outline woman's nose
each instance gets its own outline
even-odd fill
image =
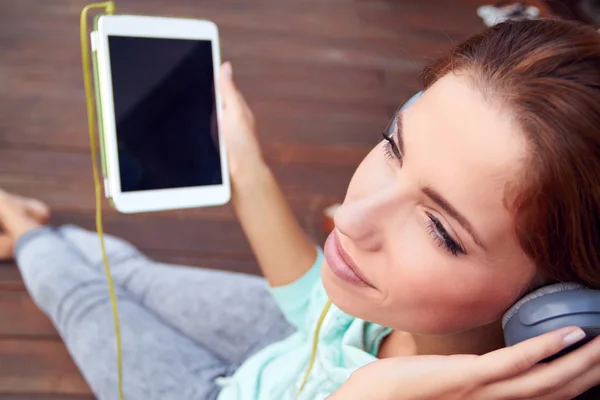
[[[347,198],[344,202],[337,210],[334,217],[335,226],[341,233],[353,241],[354,245],[369,251],[374,251],[378,250],[383,242],[382,238],[385,233],[387,225],[397,217],[398,207],[400,208],[398,188],[390,187],[375,192],[357,199],[351,199]]]

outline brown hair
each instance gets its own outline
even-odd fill
[[[535,263],[544,282],[575,281],[600,290],[600,35],[594,28],[573,22],[549,20],[515,21],[499,24],[459,45],[446,56],[437,60],[425,69],[422,77],[425,89],[450,72],[466,73],[490,101],[497,101],[509,107],[527,138],[530,149],[525,172],[518,185],[507,192],[515,214],[515,228],[522,248]]]

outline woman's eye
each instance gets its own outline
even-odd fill
[[[439,220],[430,213],[426,212],[427,217],[428,216],[429,220],[426,225],[427,230],[433,238],[439,245],[444,247],[449,253],[455,256],[459,254],[466,254],[466,250],[453,239],[447,231]]]
[[[401,161],[402,160],[402,156],[397,146],[392,137],[388,136],[384,131],[383,136],[383,137],[386,142],[384,146],[384,151],[386,158],[391,159],[396,159]]]

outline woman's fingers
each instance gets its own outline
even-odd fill
[[[600,361],[600,340],[595,340],[582,347],[549,363],[537,365],[526,372],[513,378],[489,385],[490,394],[495,398],[525,398],[532,399],[546,396],[550,398],[569,399],[581,393],[584,384],[595,380],[598,384],[598,375],[587,375]],[[579,391],[572,397],[566,397],[575,391]],[[584,381],[575,382],[582,377],[586,377]]]
[[[585,336],[584,332],[578,327],[565,327],[519,343],[515,345],[488,353],[480,357],[477,362],[480,363],[478,370],[481,378],[491,382],[506,379],[525,372],[530,369],[542,360],[579,341]]]
[[[569,382],[562,388],[558,392],[547,395],[534,400],[555,400],[572,399],[600,384],[600,363],[591,368],[575,379]]]
[[[225,113],[230,120],[234,120],[236,123],[243,122],[252,126],[254,123],[254,117],[244,97],[237,87],[233,79],[233,72],[231,63],[227,62],[221,66],[221,71],[219,81],[219,86],[222,97]]]
[[[29,198],[25,198],[21,197],[22,201],[28,212],[31,216],[37,220],[42,223],[47,223],[50,218],[50,208],[43,202],[36,199]]]
[[[548,364],[546,368],[535,371],[528,377],[514,383],[515,388],[519,387],[523,390],[530,390],[541,382],[548,383],[545,387],[545,394],[534,398],[537,400],[548,400],[571,399],[579,395],[595,386],[600,385],[600,338],[597,338],[584,346]]]
[[[242,94],[237,88],[233,79],[232,65],[227,61],[221,67],[219,79],[219,90],[221,94],[224,109],[219,122],[219,128],[222,133],[227,150],[230,174],[234,181],[254,171],[256,166],[262,166],[262,157],[259,144],[256,135],[256,125],[254,117]]]
[[[235,100],[235,96],[237,91],[235,84],[233,80],[233,72],[231,63],[227,62],[222,64],[220,68],[219,81],[219,88],[225,108],[232,105],[233,100]]]
[[[589,370],[576,379],[567,383],[561,388],[554,392],[531,398],[531,400],[569,400],[573,399],[594,387],[600,384],[600,365],[599,365]],[[586,398],[592,398],[591,396]]]
[[[243,110],[248,107],[242,93],[238,89],[233,78],[233,68],[230,62],[225,62],[221,67],[221,71],[219,79],[219,86],[223,99],[225,108],[232,108],[235,110]]]

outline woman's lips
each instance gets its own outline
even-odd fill
[[[328,264],[335,275],[341,279],[356,286],[369,287],[373,287],[363,276],[347,252],[343,249],[336,231],[334,229],[327,239],[324,248],[324,254]]]

